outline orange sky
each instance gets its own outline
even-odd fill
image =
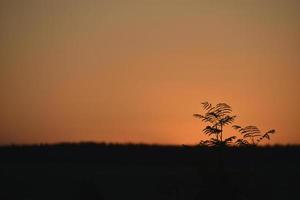
[[[0,5],[0,92],[0,144],[75,141],[137,142],[152,143],[193,144],[204,138],[200,130],[205,126],[192,117],[193,113],[201,112],[200,102],[209,101],[213,103],[224,102],[230,104],[238,116],[237,123],[243,125],[256,125],[264,131],[273,128],[278,130],[271,143],[292,144],[300,144],[300,136],[297,124],[300,118],[300,11],[300,2],[296,0],[226,0],[222,1],[178,0],[141,0],[137,1],[121,0],[52,0],[29,0],[25,1],[9,0],[1,0]]]

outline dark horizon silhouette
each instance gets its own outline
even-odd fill
[[[75,141],[137,142],[154,143],[193,144],[206,137],[198,134],[200,128],[197,120],[191,120],[190,114],[200,110],[200,101],[207,100],[212,103],[225,102],[229,103],[240,117],[236,123],[242,125],[254,124],[262,128],[273,128],[284,134],[274,135],[270,144],[300,144],[299,130],[295,125],[300,117],[300,92],[300,66],[300,26],[300,0],[256,0],[244,2],[243,0],[224,0],[216,2],[209,0],[77,0],[47,0],[39,1],[1,0],[0,5],[0,92],[0,144]]]
[[[223,148],[196,146],[128,144],[82,143],[63,143],[59,144],[27,145],[19,146],[13,145],[0,147],[0,180],[1,186],[0,199],[61,199],[65,200],[90,199],[100,200],[105,199],[183,199],[187,200],[210,199],[283,199],[289,199],[298,195],[297,190],[297,183],[300,177],[300,146],[231,147]]]

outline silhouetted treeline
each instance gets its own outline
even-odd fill
[[[51,145],[13,145],[0,147],[0,199],[13,199],[50,200],[54,199],[71,200],[117,200],[121,199],[142,200],[160,199],[169,200],[232,199],[230,200],[265,199],[279,200],[284,199],[299,199],[298,188],[300,177],[300,146],[233,147],[223,148],[214,148],[195,146],[152,145],[136,144],[74,143],[63,143]]]
[[[41,145],[27,145],[19,146],[13,145],[0,147],[0,162],[76,162],[88,162],[106,164],[144,164],[183,165],[194,165],[196,164],[209,165],[214,163],[220,155],[220,149],[216,148],[195,146],[156,145],[132,144],[78,143],[63,143],[50,145],[45,144]],[[264,147],[229,147],[222,150],[222,156],[227,164],[247,165],[251,159],[262,163],[280,161],[280,163],[296,163],[300,161],[300,146],[266,146]]]

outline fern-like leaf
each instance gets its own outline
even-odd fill
[[[207,102],[203,102],[201,103],[203,107],[205,110],[209,110],[212,106],[213,105]]]
[[[225,116],[226,114],[230,114],[232,112],[232,108],[227,104],[223,103],[219,103],[219,105],[218,103],[212,111],[218,115],[219,116]]]
[[[240,127],[239,132],[244,135],[244,138],[249,137],[255,137],[260,136],[261,131],[255,126],[247,126],[243,128],[241,128]]]
[[[199,114],[194,114],[192,115],[196,118],[203,119],[205,117],[203,115]]]
[[[238,130],[243,127],[240,126],[238,125],[233,125],[232,128],[236,130]]]
[[[274,129],[267,131],[266,134],[274,134],[276,132],[275,129]]]
[[[237,138],[235,137],[237,136],[232,136],[230,137],[225,139],[224,142],[226,143],[230,143]]]
[[[232,116],[226,115],[226,116],[220,119],[217,125],[221,125],[222,126],[227,125],[233,123],[236,117],[237,116]]]
[[[240,146],[244,146],[249,145],[249,142],[246,140],[242,139],[238,139],[235,143]]]
[[[220,129],[213,127],[209,126],[205,126],[207,127],[203,129],[203,132],[208,135],[217,134],[218,134],[222,131]]]
[[[219,116],[217,115],[213,112],[208,112],[208,114],[207,112],[202,120],[203,121],[212,123],[216,123],[218,120]]]
[[[267,133],[263,135],[263,138],[268,138],[266,139],[270,140],[270,137],[268,133]]]

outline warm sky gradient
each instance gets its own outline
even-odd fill
[[[279,134],[274,135],[272,143],[300,143],[300,131],[298,126],[300,115],[300,0],[255,0],[241,1],[159,0],[69,0],[25,0],[0,0],[0,7],[0,130],[0,144],[76,141],[139,142],[152,143],[193,144],[204,138],[201,131],[204,125],[192,117],[192,113],[201,112],[200,102],[209,101],[213,103],[224,102],[230,104],[239,117],[237,123],[243,125],[256,125],[263,130],[275,128]]]

